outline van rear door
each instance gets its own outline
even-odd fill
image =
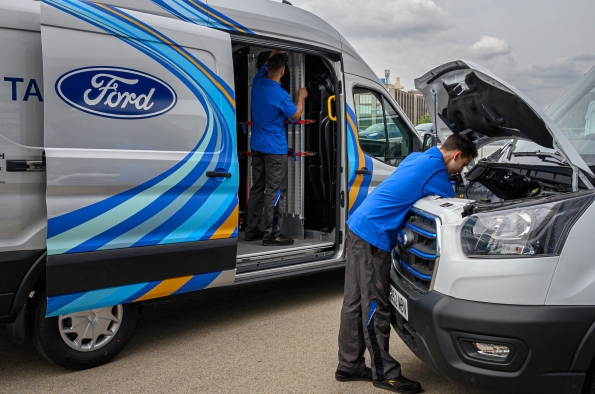
[[[41,5],[45,106],[44,131],[47,162],[48,257],[47,270],[48,316],[181,293],[234,282],[236,264],[238,205],[237,197],[238,179],[235,128],[235,108],[230,37],[227,33],[171,19],[89,2],[70,0],[45,0]]]

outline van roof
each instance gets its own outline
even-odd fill
[[[378,77],[357,52],[338,31],[320,17],[297,7],[270,0],[149,0],[104,0],[100,3],[176,19],[183,19],[233,33],[258,38],[270,38],[317,48],[323,51],[342,53],[344,58],[344,72],[357,75],[379,83]],[[31,13],[26,30],[39,30],[39,1],[33,0],[26,2],[19,0],[0,0],[0,17],[5,16],[6,27],[23,28],[21,19],[18,26],[12,26],[19,18],[9,18],[10,10],[17,8],[21,13],[26,10]],[[169,4],[172,8],[166,9]]]
[[[297,7],[270,0],[209,0],[205,1],[193,0],[154,0],[150,1],[142,0],[104,0],[102,3],[138,11],[150,13],[173,18],[186,18],[191,19],[196,23],[200,23],[232,33],[249,36],[253,35],[258,38],[270,38],[317,48],[331,52],[341,53],[345,54],[344,71],[364,77],[379,83],[378,78],[368,65],[340,33],[327,22],[314,14]],[[184,8],[176,9],[177,16],[166,10],[167,4],[178,4],[191,5]]]

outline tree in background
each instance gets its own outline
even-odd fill
[[[419,119],[417,124],[430,123],[432,122],[428,112]]]

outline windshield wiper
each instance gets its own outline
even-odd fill
[[[533,152],[512,152],[513,156],[518,157],[538,157],[544,161],[548,158],[553,159],[564,165],[570,165],[565,158],[557,152],[553,153],[547,152],[542,152],[538,150]]]

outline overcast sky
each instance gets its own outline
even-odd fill
[[[401,77],[401,84],[408,90],[413,88],[413,79],[435,67],[452,60],[464,59],[473,61],[488,68],[501,78],[514,85],[545,108],[595,64],[595,0],[359,0],[289,0],[295,5],[314,13],[327,21],[345,36],[379,76],[384,76],[384,69],[390,69],[392,83],[397,76]]]

